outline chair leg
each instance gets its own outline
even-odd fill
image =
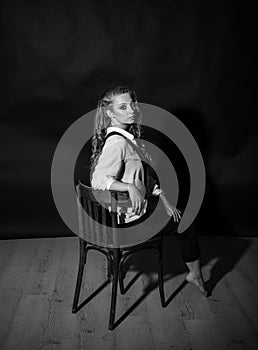
[[[162,241],[162,237],[161,240],[159,244],[158,244],[156,256],[157,256],[158,266],[158,272],[159,290],[162,307],[164,307],[166,306],[165,297],[164,286],[163,267],[163,252]]]
[[[125,294],[125,291],[123,279],[123,274],[122,267],[121,265],[119,272],[119,282],[120,292],[122,295]]]
[[[87,243],[84,240],[80,239],[79,240],[80,250],[79,265],[77,279],[74,297],[72,309],[72,313],[76,313],[77,311],[79,298],[82,280],[83,273],[84,269],[84,266],[86,262],[86,256],[87,252],[86,251],[86,247]]]
[[[120,255],[120,249],[118,248],[114,248],[113,251],[113,278],[112,287],[111,304],[110,311],[109,324],[108,329],[113,331],[114,327],[115,314],[116,306],[117,295],[118,279],[118,271]]]
[[[122,255],[122,251],[120,251],[119,260],[119,275],[118,273],[119,282],[120,292],[122,295],[125,294],[124,281],[123,283],[124,275],[123,270]]]
[[[107,258],[107,279],[110,280],[112,275],[112,273],[111,264],[109,260]]]

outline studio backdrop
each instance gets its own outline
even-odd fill
[[[110,85],[127,85],[136,91],[139,102],[155,105],[173,114],[184,123],[195,139],[203,156],[206,172],[206,192],[201,209],[196,220],[199,235],[256,235],[257,157],[256,87],[257,81],[255,74],[256,63],[255,10],[246,0],[244,6],[228,1],[207,2],[203,1],[150,1],[128,2],[98,1],[9,1],[1,2],[1,83],[2,87],[0,111],[0,179],[1,209],[0,238],[62,236],[73,234],[59,216],[52,197],[51,186],[51,166],[55,150],[60,139],[69,126],[86,113],[96,108],[98,96]],[[89,163],[89,151],[83,150],[76,171],[83,175]],[[181,167],[180,154],[175,153],[176,166]],[[190,188],[186,182],[185,191]]]

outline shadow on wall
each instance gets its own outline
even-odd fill
[[[233,235],[235,234],[228,222],[228,218],[224,216],[221,210],[221,199],[220,188],[218,184],[214,182],[213,177],[208,168],[208,165],[212,156],[212,139],[209,134],[209,131],[205,122],[205,116],[194,110],[189,110],[179,109],[173,111],[173,114],[179,118],[188,129],[194,138],[199,148],[203,158],[206,171],[206,186],[204,199],[197,217],[195,220],[197,231],[199,235]]]
[[[206,193],[199,213],[196,219],[197,229],[198,234],[227,235],[233,235],[233,233],[220,211],[219,192],[216,184],[214,184],[206,171]],[[183,211],[187,203],[190,189],[190,180],[187,165],[180,151],[174,143],[166,136],[149,127],[145,126],[144,129],[144,139],[149,140],[155,140],[155,144],[170,157],[178,177],[179,181],[179,193],[178,208]],[[202,122],[203,118],[194,112],[186,111],[180,111],[173,112],[187,127],[195,139],[200,149],[204,160],[205,166],[209,158],[209,150],[210,146],[208,143],[207,131],[205,131]],[[86,142],[77,159],[74,172],[74,181],[76,185],[80,179],[85,184],[89,186],[90,184],[90,168],[91,164],[90,160],[91,150],[91,139]]]

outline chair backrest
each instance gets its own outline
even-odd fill
[[[127,192],[110,191],[96,190],[79,182],[79,183],[76,187],[77,197],[78,215],[79,231],[80,237],[93,244],[108,247],[114,247],[118,245],[117,236],[118,219],[117,206],[122,207],[128,207],[131,203]]]

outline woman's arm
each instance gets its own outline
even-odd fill
[[[181,211],[180,211],[169,203],[167,199],[163,190],[156,184],[155,185],[152,191],[152,195],[157,196],[159,196],[163,204],[166,211],[169,216],[173,216],[175,222],[178,222],[181,218]]]
[[[154,196],[159,196],[163,204],[166,211],[169,216],[173,216],[175,222],[178,222],[181,218],[181,211],[180,211],[169,203],[166,197],[164,192],[159,186],[158,181],[149,174],[148,175],[148,185],[150,186],[151,194]]]
[[[162,191],[159,195],[160,199],[161,199],[166,211],[169,216],[173,216],[174,221],[178,223],[181,218],[181,211],[179,210],[175,207],[170,204],[165,196],[164,192]]]
[[[132,203],[132,208],[133,212],[137,215],[140,215],[144,205],[144,198],[140,192],[134,184],[125,183],[117,180],[114,180],[111,184],[109,188],[109,190],[123,191],[128,191],[130,199]]]
[[[144,205],[144,197],[138,189],[134,184],[125,183],[119,180],[119,174],[123,168],[124,148],[126,141],[123,139],[113,145],[110,141],[105,145],[99,158],[98,163],[93,174],[91,183],[92,187],[99,189],[106,190],[124,191],[128,191],[130,199],[132,203],[132,209],[135,214],[139,215]]]
[[[118,178],[123,166],[123,152],[122,147],[116,144],[109,143],[104,146],[101,153],[96,166],[92,174],[91,184],[92,188],[104,190],[109,190],[112,183]]]

